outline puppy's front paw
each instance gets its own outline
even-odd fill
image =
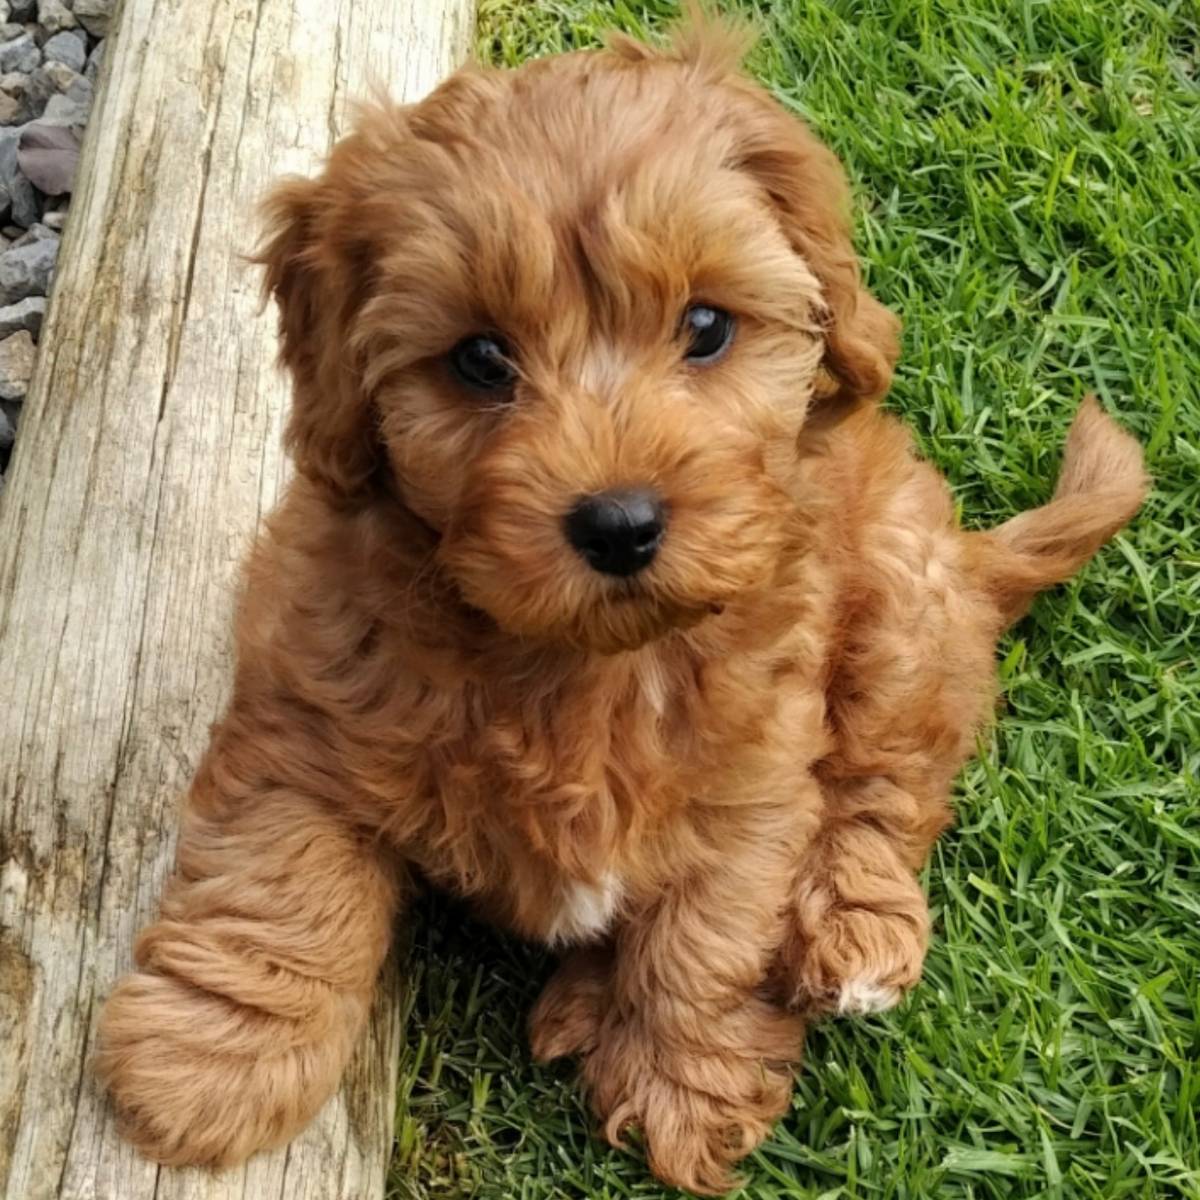
[[[792,1088],[791,1065],[799,1056],[804,1027],[800,1019],[757,1000],[711,1024],[711,1040],[700,1046],[654,1037],[637,1019],[624,1023],[608,1015],[601,1026],[595,1048],[584,1058],[582,1075],[609,1144],[622,1148],[624,1131],[633,1125],[641,1129],[651,1170],[663,1182],[695,1193],[716,1195],[729,1190],[738,1183],[730,1168],[766,1139],[775,1120],[786,1108]]]
[[[892,904],[853,904],[833,894],[801,906],[792,937],[784,950],[784,969],[790,981],[794,1004],[810,1011],[842,1015],[878,1013],[893,1008],[920,979],[928,941],[928,917],[924,898],[915,880],[909,878],[898,883]]]
[[[577,950],[561,964],[545,987],[530,1016],[529,1026],[532,1054],[540,1061],[588,1053],[594,1048],[605,1009],[612,966],[611,951],[599,949]]]
[[[123,979],[109,998],[101,1017],[95,1071],[114,1102],[122,1134],[150,1159],[168,1165],[235,1166],[258,1150],[283,1144],[305,1126],[336,1087],[349,1046],[333,1021],[325,1039],[310,1041],[296,1022],[231,1001],[171,977],[138,972]],[[347,1013],[342,1028],[355,1029],[358,1023]]]

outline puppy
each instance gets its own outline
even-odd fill
[[[993,705],[994,642],[1040,589],[1070,576],[1136,511],[1146,486],[1138,447],[1088,400],[1075,417],[1055,498],[989,532],[960,531],[944,480],[915,456],[908,432],[878,408],[897,354],[897,321],[860,286],[841,169],[809,132],[738,72],[742,35],[701,23],[660,51],[627,39],[505,72],[464,69],[417,106],[368,109],[316,179],[285,182],[270,199],[271,234],[262,256],[296,393],[287,436],[298,474],[251,558],[239,616],[236,688],[187,799],[175,877],[102,1016],[98,1065],[133,1143],[160,1162],[229,1165],[294,1136],[333,1092],[362,1027],[395,921],[417,875],[469,899],[493,922],[566,952],[531,1018],[536,1056],[574,1055],[608,1140],[638,1125],[659,1178],[697,1192],[720,1192],[785,1107],[807,1015],[886,1009],[919,980],[930,922],[914,872],[949,819],[949,786]]]

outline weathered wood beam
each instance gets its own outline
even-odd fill
[[[349,102],[378,79],[403,99],[424,94],[467,52],[474,0],[125,0],[93,114],[36,373],[0,511],[0,1191],[11,1200],[199,1200],[363,1200],[380,1196],[391,1143],[399,1021],[394,977],[382,987],[370,1031],[341,1092],[292,1146],[225,1174],[158,1169],[121,1142],[87,1068],[101,998],[130,962],[133,936],[152,914],[172,859],[178,802],[229,691],[231,589],[250,537],[286,477],[279,432],[289,390],[275,367],[274,313],[260,311],[259,278],[242,258],[256,242],[256,203],[273,176],[312,170],[341,130]]]

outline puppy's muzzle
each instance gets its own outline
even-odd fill
[[[654,559],[665,535],[666,514],[662,499],[653,488],[642,487],[606,491],[584,497],[578,501],[565,518],[565,529],[568,541],[587,563],[598,573],[628,578],[645,569]]]

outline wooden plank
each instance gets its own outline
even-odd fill
[[[153,912],[172,858],[178,802],[228,693],[231,588],[252,530],[275,499],[285,472],[279,437],[288,388],[274,366],[274,313],[260,311],[258,274],[241,259],[257,239],[256,203],[274,175],[311,171],[342,127],[348,103],[377,79],[403,99],[422,95],[467,52],[473,0],[125,0],[92,119],[37,370],[0,512],[0,1030],[0,1193],[10,1198],[344,1200],[381,1196],[390,1143],[399,1021],[394,977],[382,988],[369,1033],[341,1092],[293,1145],[223,1175],[158,1169],[120,1142],[86,1067],[101,999],[131,960],[132,937]]]

